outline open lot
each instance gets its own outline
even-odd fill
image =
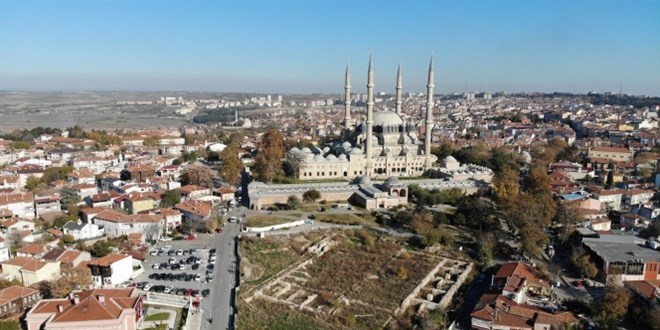
[[[249,329],[271,329],[275,325],[280,328],[311,329],[333,329],[337,328],[368,329],[383,328],[409,307],[416,308],[417,302],[402,308],[402,303],[412,296],[414,301],[422,302],[429,293],[433,292],[433,299],[428,303],[438,303],[443,294],[461,272],[460,267],[465,267],[467,263],[424,251],[412,249],[403,241],[394,237],[365,229],[357,230],[315,232],[284,238],[273,237],[242,239],[240,245],[242,259],[241,270],[244,276],[238,301],[239,312],[238,327]],[[425,283],[422,297],[413,290],[421,284]],[[422,282],[429,274],[433,275],[431,282]],[[436,290],[440,283],[445,283],[442,290]]]

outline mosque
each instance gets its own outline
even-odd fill
[[[368,69],[367,96],[367,120],[355,124],[351,117],[351,98],[350,71],[347,65],[345,79],[345,95],[344,136],[348,141],[322,149],[314,148],[293,148],[287,152],[287,162],[300,180],[336,179],[341,178],[351,179],[363,176],[377,178],[419,176],[432,167],[438,157],[431,154],[431,133],[433,126],[432,112],[434,104],[433,97],[434,81],[433,58],[431,58],[428,73],[426,107],[426,115],[424,123],[424,136],[421,140],[417,135],[420,124],[409,121],[402,112],[402,95],[403,83],[400,66],[397,73],[395,111],[383,110],[374,112],[374,74],[371,57]]]

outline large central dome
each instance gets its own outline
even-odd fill
[[[400,115],[392,111],[381,111],[373,113],[374,121],[374,126],[384,126],[401,125],[403,124],[403,120]]]

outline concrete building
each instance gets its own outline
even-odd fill
[[[24,312],[34,306],[41,299],[41,295],[38,290],[28,287],[14,285],[0,291],[0,319],[8,319],[22,316]]]
[[[588,157],[594,162],[601,163],[605,162],[601,160],[624,162],[631,161],[633,160],[633,152],[625,148],[613,147],[595,147],[588,150]]]
[[[592,256],[599,268],[601,276],[608,282],[618,277],[623,281],[646,280],[656,280],[660,279],[660,251],[647,247],[643,239],[630,235],[621,236],[619,235],[601,235],[597,238],[583,237],[582,242],[586,249],[591,252]]]

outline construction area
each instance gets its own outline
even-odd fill
[[[409,248],[404,240],[364,229],[356,230],[330,231],[303,234],[292,237],[268,238],[251,238],[241,243],[242,269],[243,278],[239,294],[239,314],[237,325],[247,329],[335,329],[348,328],[359,329],[396,328],[397,319],[407,315],[447,307],[455,293],[467,278],[472,269],[472,264],[466,261],[450,258],[437,253]]]

